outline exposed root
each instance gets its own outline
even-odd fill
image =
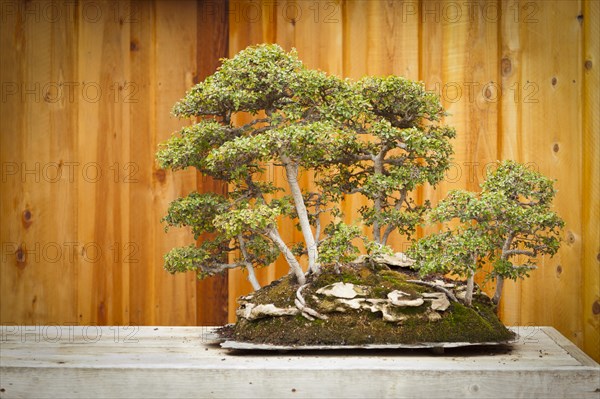
[[[315,310],[306,306],[306,303],[302,295],[302,291],[307,284],[304,284],[299,287],[296,292],[296,298],[294,302],[297,308],[302,312],[302,316],[312,321],[316,318],[323,320],[327,320],[329,318],[325,315],[321,314]]]

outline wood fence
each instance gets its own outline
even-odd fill
[[[395,74],[424,81],[429,89],[437,91],[450,114],[445,121],[457,129],[454,163],[438,190],[422,189],[417,196],[437,202],[451,188],[477,189],[489,164],[499,159],[516,159],[557,180],[556,209],[566,221],[563,246],[557,256],[543,260],[530,279],[507,285],[500,313],[506,324],[523,326],[524,334],[535,334],[530,325],[552,325],[593,357],[600,360],[600,125],[598,113],[600,102],[600,1],[315,1],[80,1],[1,2],[1,204],[0,322],[4,324],[104,324],[173,325],[220,324],[233,319],[236,297],[251,290],[242,272],[198,283],[192,274],[173,276],[162,270],[162,255],[173,247],[193,242],[189,231],[164,231],[160,221],[170,201],[193,190],[216,191],[224,188],[191,171],[172,173],[158,169],[153,159],[158,144],[184,124],[170,115],[171,106],[195,83],[214,71],[221,56],[232,56],[250,44],[275,42],[287,49],[296,47],[305,65],[345,77]],[[286,273],[283,263],[258,272],[262,284]],[[346,213],[353,216],[362,203],[357,199],[344,204]],[[393,245],[400,250],[408,244],[397,236]],[[293,229],[286,229],[286,240],[298,238]]]

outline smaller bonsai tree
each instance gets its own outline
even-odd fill
[[[555,255],[560,245],[559,236],[564,223],[560,217],[550,209],[555,193],[552,180],[513,161],[503,161],[487,178],[479,195],[461,190],[451,191],[428,216],[432,222],[445,223],[451,222],[453,227],[447,227],[439,233],[427,236],[416,242],[408,252],[414,257],[422,275],[433,272],[454,273],[467,278],[467,290],[465,302],[471,304],[473,292],[473,276],[488,261],[493,267],[489,278],[496,280],[496,290],[492,299],[495,304],[499,304],[505,279],[525,278],[531,270],[536,268],[536,261],[539,255]]]

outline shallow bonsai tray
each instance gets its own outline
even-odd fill
[[[61,397],[153,398],[158,397],[262,398],[308,397],[351,398],[415,397],[426,398],[469,398],[548,397],[597,398],[600,391],[600,366],[552,327],[531,327],[511,328],[520,335],[518,342],[508,346],[448,348],[443,355],[433,355],[429,349],[390,349],[358,350],[354,349],[329,351],[233,351],[214,344],[214,329],[206,327],[34,326],[1,325],[0,331],[0,398]]]
[[[368,349],[390,350],[397,349],[430,349],[438,353],[447,348],[455,348],[473,346],[485,346],[508,345],[514,344],[519,342],[519,336],[514,339],[515,340],[502,342],[478,342],[474,343],[468,342],[439,342],[408,344],[374,344],[352,345],[283,345],[265,344],[234,341],[225,341],[220,344],[221,348],[236,350],[260,350],[291,351],[297,350],[302,351],[333,350],[346,350],[353,349],[357,350]]]

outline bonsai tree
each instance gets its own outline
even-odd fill
[[[165,268],[171,273],[192,270],[201,278],[233,268],[245,268],[255,289],[260,288],[254,276],[254,268],[271,264],[281,253],[300,286],[306,282],[300,259],[306,255],[309,273],[318,274],[322,263],[348,262],[357,256],[356,240],[362,238],[371,254],[383,251],[390,233],[396,229],[403,233],[411,233],[420,220],[425,206],[415,204],[408,194],[423,182],[438,183],[448,166],[451,149],[448,140],[454,136],[454,130],[438,125],[443,112],[437,96],[425,91],[422,85],[398,77],[368,78],[354,82],[305,68],[294,51],[287,53],[276,45],[260,45],[247,48],[231,59],[225,60],[217,72],[191,89],[173,109],[174,115],[185,118],[197,118],[194,124],[183,128],[162,146],[157,155],[160,167],[176,170],[193,166],[202,173],[227,184],[230,190],[226,196],[209,193],[193,193],[172,203],[164,220],[169,226],[190,226],[196,239],[204,232],[212,235],[199,245],[173,249],[165,257]],[[361,235],[358,227],[343,224],[338,203],[343,196],[358,193],[373,201],[373,206],[360,209],[364,223],[373,227],[374,244]],[[303,239],[301,243],[285,243],[279,231],[278,221],[283,218],[291,219],[301,231]],[[282,171],[286,184],[280,188],[262,177],[267,167]],[[312,174],[317,184],[314,191],[303,191],[298,180],[300,172]],[[323,213],[331,214],[330,223],[322,226]]]
[[[423,204],[416,204],[410,194],[420,185],[428,183],[434,186],[443,178],[453,152],[449,140],[455,137],[454,129],[439,124],[440,119],[445,113],[436,94],[426,91],[423,85],[397,76],[382,77],[367,77],[357,82],[357,88],[370,112],[357,114],[357,119],[350,116],[345,123],[360,138],[335,167],[328,170],[332,173],[323,177],[320,182],[322,189],[336,199],[345,194],[358,193],[369,199],[373,206],[363,206],[360,210],[363,222],[372,228],[373,241],[381,245],[386,245],[390,235],[395,230],[410,237],[421,220],[423,213],[429,206],[428,200]]]
[[[408,251],[417,261],[417,266],[423,274],[434,272],[459,274],[467,278],[467,290],[465,302],[471,304],[473,288],[473,275],[488,261],[493,267],[490,278],[496,280],[496,291],[492,299],[495,304],[499,304],[505,278],[514,280],[528,276],[529,271],[536,268],[537,256],[546,254],[553,256],[558,250],[560,243],[559,235],[564,223],[560,217],[550,209],[555,193],[552,180],[513,161],[503,161],[487,178],[479,195],[461,190],[452,191],[429,215],[431,221],[445,223],[452,222],[454,227],[447,227],[439,233],[422,238]]]

